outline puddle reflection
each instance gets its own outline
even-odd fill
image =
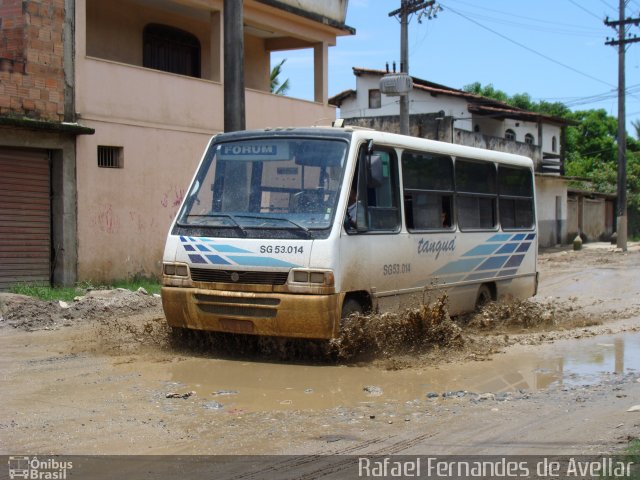
[[[640,363],[640,333],[582,340],[557,342],[542,359],[533,346],[525,352],[498,355],[491,361],[454,364],[397,371],[387,371],[370,367],[320,366],[257,363],[212,359],[192,358],[173,365],[171,369],[171,380],[184,389],[198,391],[199,398],[220,403],[224,409],[239,409],[249,411],[323,409],[335,407],[384,402],[406,402],[418,399],[424,400],[427,394],[463,390],[478,393],[495,393],[519,390],[535,391],[554,385],[574,386],[598,383],[604,374],[622,374],[634,370]]]

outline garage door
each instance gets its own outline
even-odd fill
[[[0,289],[6,289],[17,282],[41,282],[50,284],[51,244],[50,168],[48,154],[43,150],[20,150],[0,149]]]

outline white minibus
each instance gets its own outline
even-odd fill
[[[533,160],[522,156],[353,127],[316,127],[243,131],[216,135],[209,143],[169,233],[163,257],[162,300],[167,322],[173,328],[297,338],[328,339],[338,336],[341,319],[354,312],[382,312],[417,305],[435,291],[447,291],[451,315],[470,311],[486,301],[535,296],[537,288],[537,240]]]

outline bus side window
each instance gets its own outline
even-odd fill
[[[398,168],[395,153],[391,150],[374,150],[370,155],[375,158],[377,170],[375,183],[369,177],[371,172],[367,172],[367,168],[360,168],[364,165],[367,154],[364,145],[360,153],[353,182],[350,188],[349,198],[344,220],[344,226],[348,233],[375,231],[383,231],[398,232],[400,227],[399,190]]]
[[[481,229],[492,230],[497,227],[497,214],[496,209],[497,201],[496,168],[493,163],[482,162],[457,158],[455,165],[456,197],[457,217],[460,229]]]
[[[427,230],[450,229],[453,225],[453,165],[451,157],[447,156],[427,153],[405,151],[402,157],[405,209],[405,220],[408,230]]]
[[[532,173],[529,169],[512,167],[500,165],[498,169],[499,209],[500,221],[502,228],[506,230],[513,229],[532,229],[534,224],[533,185]]]

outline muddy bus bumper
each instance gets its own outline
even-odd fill
[[[340,294],[323,295],[262,293],[209,290],[194,288],[162,287],[161,294],[163,307],[168,324],[172,327],[218,332],[297,338],[328,339],[338,336]]]

